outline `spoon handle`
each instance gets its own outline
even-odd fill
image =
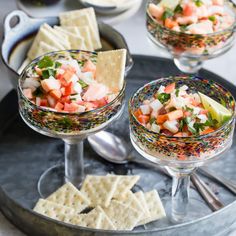
[[[198,171],[207,177],[208,177],[216,181],[222,185],[223,186],[230,190],[230,191],[236,195],[236,184],[230,180],[227,179],[222,176],[217,174],[205,167],[202,167],[198,169]]]
[[[211,209],[212,211],[216,211],[224,207],[223,203],[222,203],[210,188],[201,180],[199,176],[197,176],[194,172],[191,176],[191,180],[198,191],[201,195],[202,197]]]

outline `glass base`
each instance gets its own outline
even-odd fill
[[[198,60],[197,58],[196,60],[188,58],[182,57],[181,56],[178,58],[174,58],[174,62],[175,64],[178,68],[181,71],[188,74],[194,74],[198,72],[202,67],[203,63],[200,59]]]
[[[65,167],[64,163],[62,164],[55,165],[43,172],[38,181],[37,188],[41,198],[46,198],[51,194],[61,187],[64,184],[69,181],[65,178]],[[103,169],[94,169],[89,165],[85,165],[84,176],[89,175],[87,174],[102,175],[106,175],[107,173],[108,172],[101,170]],[[80,188],[82,183],[78,182],[77,184],[73,183],[77,188]]]
[[[47,198],[50,194],[54,192],[66,182],[65,179],[65,168],[64,164],[59,164],[54,166],[53,166],[48,169],[40,176],[37,187],[41,198]]]
[[[184,215],[178,215],[173,212],[172,211],[172,200],[171,198],[167,198],[163,199],[163,204],[169,221],[174,224],[180,223],[187,222],[198,219],[207,215],[211,213],[211,211],[207,205],[202,201],[192,197],[191,198],[190,196],[189,201],[187,208],[187,215],[183,216]]]

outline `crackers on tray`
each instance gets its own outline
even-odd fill
[[[105,176],[96,176],[88,175],[85,179],[80,190],[79,190],[70,183],[64,185],[46,199],[39,199],[34,209],[34,211],[46,216],[69,224],[96,229],[111,230],[132,230],[136,227],[165,217],[165,212],[159,196],[156,190],[144,193],[142,191],[134,193],[132,192],[131,188],[136,184],[140,177],[136,176],[109,175]]]

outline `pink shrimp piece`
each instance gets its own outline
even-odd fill
[[[183,25],[197,23],[198,19],[197,16],[186,16],[182,17],[178,17],[176,20],[178,24]]]
[[[149,11],[151,15],[157,19],[161,19],[162,16],[164,12],[164,10],[162,6],[158,6],[152,3],[150,4],[149,5]]]
[[[213,23],[209,20],[204,20],[199,23],[190,25],[188,28],[190,33],[195,34],[204,34],[213,33]]]
[[[108,92],[108,88],[102,84],[96,83],[92,83],[94,84],[90,84],[87,91],[85,93],[83,97],[84,100],[87,101],[94,101],[99,100],[106,96]]]
[[[224,0],[212,0],[213,5],[218,5],[223,6],[224,4]]]

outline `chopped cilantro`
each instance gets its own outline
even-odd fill
[[[213,22],[217,21],[216,20],[216,17],[214,16],[209,16],[208,19]]]
[[[72,122],[68,117],[65,117],[59,120],[58,121],[59,126],[60,125],[67,126],[68,128],[72,126],[73,123]]]
[[[194,0],[195,4],[197,7],[201,7],[203,4],[204,3],[200,0]]]
[[[57,68],[61,67],[62,63],[61,63],[57,61],[55,63],[55,68]]]
[[[182,13],[183,9],[179,3],[174,10],[174,13]]]
[[[81,86],[83,89],[87,87],[89,85],[87,84],[82,80],[81,79],[78,81]]]
[[[49,78],[51,76],[55,76],[55,72],[56,74],[55,70],[51,69],[45,69],[47,70],[43,70],[42,73],[42,77],[45,79]]]
[[[168,9],[166,9],[162,15],[161,19],[164,20],[168,19],[166,18],[171,18],[174,14],[174,12],[172,10]]]
[[[180,27],[180,31],[183,32],[185,32],[187,29],[188,25],[181,25]]]
[[[177,98],[179,95],[180,90],[178,89],[176,89],[175,94]]]
[[[156,118],[154,117],[153,116],[150,120],[150,124],[152,124],[156,122]]]
[[[187,106],[185,106],[185,110],[191,112],[191,114],[194,110],[194,109]]]
[[[182,131],[183,131],[183,128],[185,124],[185,120],[183,119],[181,119],[179,123],[179,130]]]
[[[204,130],[205,124],[203,123],[196,123],[198,122],[194,123],[193,127],[195,128],[197,134],[198,133],[199,135],[200,131]]]
[[[188,125],[188,130],[193,134],[197,134],[197,131],[195,129]]]
[[[38,67],[42,69],[43,68],[52,67],[53,66],[53,62],[49,56],[44,56],[38,63]]]
[[[204,124],[205,126],[209,126],[214,127],[217,125],[218,122],[215,118],[214,120],[209,112],[208,115],[208,119]]]
[[[170,94],[165,93],[161,93],[157,95],[157,98],[162,104],[166,102],[170,99]]]

